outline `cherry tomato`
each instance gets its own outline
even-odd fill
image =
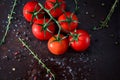
[[[58,17],[62,14],[66,7],[66,4],[64,0],[46,0],[45,4],[45,8],[49,10],[50,10],[51,15],[54,17]]]
[[[40,10],[41,9],[40,6],[39,6],[37,1],[30,1],[26,3],[23,8],[23,15],[27,21],[29,21],[29,22],[34,22],[36,19],[41,18],[44,16],[44,11],[43,10]],[[39,11],[40,11],[40,12]],[[39,12],[39,13],[38,13]]]
[[[70,32],[75,30],[78,26],[78,20],[77,16],[73,13],[69,12],[67,12],[63,14],[58,18],[58,20],[61,26],[63,31],[66,32]]]
[[[90,43],[90,36],[86,31],[82,30],[76,30],[74,33],[73,31],[69,37],[70,46],[76,51],[83,51],[87,49],[89,47]]]
[[[49,19],[38,19],[40,20],[36,20],[32,26],[32,32],[35,37],[40,40],[48,40],[51,36],[52,38],[53,33],[54,35],[55,30],[55,26],[53,22],[51,21],[48,23]],[[48,24],[46,24],[47,22]]]
[[[55,36],[50,38],[48,42],[48,48],[51,53],[55,55],[59,55],[63,54],[67,51],[69,43],[67,38],[61,39],[65,36],[61,35],[60,34],[60,39],[57,40],[56,38],[57,36],[56,34]]]

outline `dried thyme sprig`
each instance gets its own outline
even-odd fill
[[[110,10],[110,11],[104,21],[102,21],[100,26],[98,27],[94,27],[93,30],[98,30],[102,29],[106,27],[108,27],[108,22],[109,22],[112,15],[118,2],[119,2],[119,0],[115,0],[115,1]]]
[[[51,75],[53,79],[54,80],[55,80],[55,76],[47,66],[43,63],[41,59],[39,59],[38,55],[34,53],[24,41],[20,38],[18,38],[21,43],[29,50],[32,55],[38,62],[38,63],[42,65],[42,67],[46,69],[47,73],[51,74]]]
[[[2,45],[5,41],[6,37],[8,33],[8,31],[10,27],[11,21],[13,19],[12,15],[13,17],[14,10],[17,3],[17,0],[14,0],[14,3],[12,8],[10,14],[8,14],[8,25],[7,23],[5,34],[3,36],[1,42],[0,40],[0,45]]]
[[[75,13],[78,12],[79,9],[78,4],[78,0],[74,0],[75,6],[75,10],[74,11]]]

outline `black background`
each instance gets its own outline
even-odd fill
[[[42,60],[51,70],[56,76],[56,80],[120,80],[120,50],[120,25],[119,21],[120,15],[119,6],[118,4],[113,14],[109,23],[109,28],[105,28],[101,30],[95,31],[92,30],[93,27],[99,25],[99,22],[105,18],[114,2],[114,0],[80,0],[78,3],[80,8],[78,13],[77,14],[78,17],[80,22],[79,27],[79,29],[83,29],[87,31],[91,36],[91,44],[88,50],[84,52],[77,52],[73,51],[70,47],[69,49],[64,55],[58,56],[51,55],[47,48],[47,41],[40,41],[35,38],[32,34],[31,30],[31,26],[23,17],[22,13],[22,9],[24,5],[28,0],[18,0],[17,6],[16,6],[15,10],[16,14],[14,14],[14,17],[10,26],[10,30],[9,31],[6,39],[6,43],[4,45],[0,46],[0,80],[28,80],[28,74],[30,70],[36,69],[40,70],[41,80],[48,80],[45,76],[46,72],[44,69],[43,70],[39,64],[39,68],[37,68],[38,66],[35,61],[31,55],[29,55],[29,51],[23,47],[21,43],[19,42],[18,37],[25,39],[28,44],[29,44],[31,49],[36,53],[37,53]],[[5,28],[7,24],[7,17],[10,12],[11,9],[13,4],[13,0],[0,0],[0,41],[5,31]],[[73,11],[74,7],[75,7],[72,0],[66,0],[67,6],[67,11]],[[39,0],[39,2],[44,3],[45,0]],[[102,3],[106,4],[102,7],[101,5]],[[11,70],[15,67],[15,71]],[[17,56],[15,53],[18,52]],[[19,31],[19,36],[18,34]]]

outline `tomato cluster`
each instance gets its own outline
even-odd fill
[[[70,45],[75,51],[83,51],[87,49],[89,47],[90,43],[90,36],[85,30],[77,29],[79,21],[78,22],[78,18],[75,13],[71,12],[65,12],[66,6],[65,0],[46,0],[45,2],[44,9],[42,8],[41,7],[37,1],[30,1],[25,4],[23,10],[23,15],[27,21],[32,22],[32,32],[35,37],[40,40],[48,40],[48,47],[49,51],[53,54],[58,55],[64,54],[67,50]],[[55,22],[49,17],[45,15],[48,14],[48,11],[50,15],[57,21],[59,25],[56,25]],[[56,26],[60,27],[59,28],[58,34],[55,34],[56,30],[57,32]],[[67,35],[67,36],[64,35],[60,33],[61,31]],[[45,8],[47,11],[47,12],[44,10]]]

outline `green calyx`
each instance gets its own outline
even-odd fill
[[[73,20],[73,17],[74,13],[71,14],[70,17],[66,15],[65,11],[64,14],[66,18],[65,20],[61,20],[60,22],[68,22],[70,25],[71,22],[78,23],[80,23],[76,20]]]
[[[55,8],[57,8],[63,3],[59,2],[56,2],[54,5]]]
[[[52,36],[56,39],[50,43],[57,41],[57,42],[61,42],[61,40],[63,40],[67,38],[69,36],[65,36],[61,37],[60,34],[55,35],[57,36]]]
[[[36,7],[39,5],[36,5],[33,12],[27,12],[31,14],[32,14],[32,18],[30,22],[32,23],[35,17],[38,19],[38,16],[36,15],[41,14],[43,14],[43,12],[39,12],[43,9],[37,10],[36,11]]]
[[[43,24],[36,24],[43,28],[41,30],[42,32],[43,30],[46,35],[46,31],[50,32],[51,33],[53,32],[49,30],[48,27],[50,24],[51,18],[50,20],[46,22],[46,20],[44,16],[44,20]]]
[[[43,28],[42,29],[41,31],[46,31],[49,25],[50,24],[36,24],[38,25]]]
[[[68,18],[67,17],[66,22],[70,23],[73,22],[72,18]]]
[[[71,43],[73,41],[77,41],[78,43],[78,39],[80,35],[81,34],[71,33],[70,34],[72,37]]]
[[[31,16],[37,16],[38,12],[35,10],[33,12],[29,12],[33,15]]]
[[[51,32],[48,28],[49,24],[45,23],[46,24],[36,24],[38,25],[43,28],[39,31],[42,32],[43,31],[44,32],[44,36],[46,36],[46,31],[47,31],[52,34],[52,30]]]
[[[80,23],[76,20],[73,20],[73,17],[74,13],[71,13],[70,17],[68,17],[65,13],[66,20],[64,20],[70,24],[71,22]]]

